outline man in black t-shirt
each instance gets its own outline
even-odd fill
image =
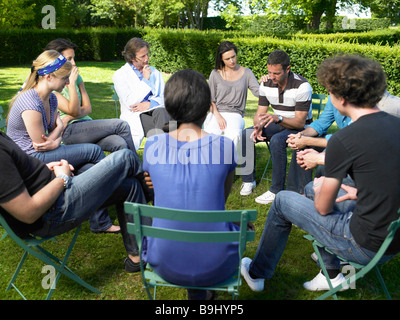
[[[126,224],[128,218],[123,209],[124,201],[146,203],[142,187],[138,177],[142,175],[142,164],[136,153],[126,149],[115,152],[102,161],[83,173],[74,177],[70,171],[74,169],[64,160],[46,164],[35,158],[29,156],[24,152],[8,137],[0,131],[0,213],[7,221],[15,233],[23,238],[31,234],[43,237],[55,236],[69,231],[88,219],[97,209],[115,204],[125,247],[129,257],[125,261],[126,271],[135,272],[140,270],[138,249],[135,237],[127,232]],[[143,223],[150,223],[146,219]]]
[[[325,166],[325,176],[314,180],[315,201],[293,192],[281,191],[277,196],[269,211],[263,234],[253,261],[247,257],[242,260],[242,274],[253,291],[261,291],[264,287],[264,280],[272,277],[284,249],[293,223],[313,236],[329,250],[349,260],[365,265],[372,259],[387,235],[390,223],[398,218],[397,212],[400,205],[400,119],[379,110],[376,106],[386,89],[385,73],[377,62],[358,56],[348,55],[325,60],[318,70],[317,76],[322,85],[326,88],[331,96],[332,102],[342,115],[350,117],[354,123],[334,134],[329,141],[326,151]],[[348,173],[354,181],[356,186],[348,197],[357,200],[355,209],[351,212],[340,212],[334,205],[343,179]],[[337,257],[322,250],[321,255],[334,288],[346,279],[340,272],[340,263]],[[303,284],[305,288],[312,291],[329,290],[328,282],[321,272],[312,280]],[[383,259],[387,260],[400,251],[400,235],[397,234]]]

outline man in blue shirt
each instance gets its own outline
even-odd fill
[[[287,141],[289,147],[296,151],[302,150],[307,147],[317,147],[325,149],[332,134],[327,134],[328,130],[335,121],[339,129],[342,129],[352,123],[351,119],[349,117],[341,115],[337,109],[333,106],[330,95],[324,109],[319,118],[313,122],[304,130],[299,133],[290,135]],[[325,152],[320,153],[313,149],[307,149],[297,153],[297,159],[301,166],[307,169],[312,169],[318,165],[324,165],[325,159]],[[400,113],[400,98],[392,95],[387,91],[385,91],[384,96],[377,105],[379,109],[395,116],[399,117]]]
[[[341,115],[331,102],[331,98],[330,95],[323,111],[318,119],[313,122],[304,130],[296,134],[289,135],[288,143],[290,147],[294,150],[299,150],[303,149],[307,146],[326,147],[327,141],[331,136],[331,134],[327,134],[328,130],[332,125],[335,121],[339,129],[341,129],[345,127],[351,123],[351,119],[349,117]]]

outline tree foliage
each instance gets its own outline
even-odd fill
[[[252,13],[265,13],[272,19],[279,17],[280,21],[294,23],[298,26],[306,25],[311,29],[318,29],[322,15],[326,16],[328,29],[332,27],[337,10],[342,7],[350,7],[355,4],[359,4],[364,8],[370,8],[375,17],[387,17],[393,22],[400,22],[400,0],[262,0],[0,0],[0,26],[4,29],[16,27],[41,28],[41,22],[44,16],[41,10],[46,5],[54,6],[56,10],[56,24],[58,28],[110,27],[144,27],[142,26],[203,29],[203,23],[211,7],[226,21],[229,27],[240,29],[244,21],[242,16],[244,7],[249,7]]]
[[[309,29],[318,30],[321,21],[321,17],[325,14],[327,21],[327,29],[332,29],[334,20],[338,10],[342,8],[350,8],[356,4],[361,6],[360,9],[371,8],[371,11],[382,15],[379,17],[399,16],[400,8],[400,0],[393,0],[389,1],[383,0],[247,0],[250,8],[253,13],[258,12],[266,13],[273,18],[280,16],[284,19],[291,20],[301,19],[307,24]]]
[[[209,8],[212,3],[219,7],[222,7],[230,3],[235,3],[238,1],[230,0],[67,0],[63,1],[59,0],[0,0],[0,24],[3,28],[22,27],[40,27],[43,16],[41,12],[42,7],[46,5],[51,5],[55,7],[57,15],[57,27],[75,27],[73,28],[104,26],[113,27],[138,27],[145,26],[168,27],[186,27],[198,29],[203,29],[203,19],[207,17]]]

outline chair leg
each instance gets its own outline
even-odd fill
[[[155,301],[156,299],[156,291],[157,287],[155,286],[154,285],[153,298]]]
[[[46,251],[46,255],[50,257],[54,257],[56,262],[60,264],[56,269],[59,271],[54,281],[54,285],[52,285],[47,299],[50,299],[53,292],[55,288],[59,278],[61,274],[63,274],[86,288],[94,293],[101,294],[101,292],[83,280],[77,275],[69,269],[66,265],[67,262],[74,246],[80,231],[82,225],[78,226],[73,238],[64,257],[63,262],[56,257]],[[40,249],[44,250],[43,248]]]
[[[273,180],[266,178],[265,177],[265,176],[269,168],[271,161],[271,154],[269,146],[269,143],[267,143],[267,145],[269,157],[267,164],[265,167],[264,171],[260,180],[261,182],[261,180],[265,180],[270,182]]]
[[[66,264],[79,234],[81,227],[80,225],[77,229],[73,238],[62,261],[58,258],[43,248],[39,245],[25,247],[25,252],[10,282],[6,290],[10,290],[11,286],[20,294],[22,298],[26,300],[24,296],[17,288],[14,284],[14,282],[19,273],[19,272],[29,253],[44,263],[53,266],[57,270],[57,274],[52,284],[49,292],[46,298],[46,301],[50,299],[56,287],[59,277],[63,274],[72,280],[83,286],[94,293],[101,294],[101,292],[83,280],[68,268]]]
[[[318,246],[314,240],[313,245],[315,253],[316,252],[320,266],[321,266],[323,273],[325,276],[328,282],[330,289],[329,291],[317,298],[317,300],[322,300],[332,295],[335,300],[338,300],[338,298],[334,289],[332,286],[328,273],[321,256]]]
[[[376,267],[374,268],[377,276],[379,280],[383,290],[388,300],[392,300],[392,298],[387,288],[383,278],[379,270],[378,266],[374,266]]]
[[[24,300],[28,300],[25,297],[18,289],[14,284],[15,280],[17,277],[21,269],[21,268],[25,261],[28,255],[28,253],[29,252],[25,251],[18,265],[16,270],[13,275],[6,289],[6,291],[8,291],[12,288],[14,288],[20,295]]]

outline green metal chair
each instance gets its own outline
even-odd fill
[[[51,299],[53,293],[56,288],[57,283],[61,275],[62,274],[83,286],[94,293],[101,294],[101,292],[83,280],[69,269],[66,264],[80,232],[81,226],[77,228],[73,237],[69,245],[66,253],[63,259],[61,260],[45,249],[41,245],[45,242],[50,240],[55,241],[57,240],[53,237],[49,238],[38,238],[34,237],[27,239],[23,239],[17,236],[8,224],[2,215],[0,215],[0,224],[5,230],[11,239],[25,251],[5,291],[7,291],[14,288],[25,301],[27,299],[18,288],[15,283],[15,281],[29,253],[41,261],[46,265],[53,266],[57,273],[48,293],[46,299],[47,300]]]
[[[205,211],[191,211],[163,208],[140,204],[125,202],[125,212],[134,216],[135,223],[127,223],[128,233],[135,234],[139,248],[140,256],[142,256],[142,241],[143,237],[151,237],[172,240],[176,241],[218,243],[225,242],[239,242],[238,263],[238,267],[237,272],[228,280],[223,283],[210,287],[191,287],[178,285],[167,282],[152,270],[148,263],[145,270],[142,261],[140,261],[142,278],[149,300],[156,299],[156,289],[158,286],[221,291],[229,292],[234,300],[239,294],[239,288],[241,284],[240,265],[247,241],[253,241],[255,237],[254,231],[247,230],[247,227],[243,228],[239,231],[221,232],[199,231],[190,231],[167,229],[143,225],[140,222],[142,216],[178,221],[195,222],[207,223],[208,222],[240,222],[240,226],[246,226],[249,221],[254,221],[257,216],[257,210]],[[154,287],[153,296],[149,290]]]
[[[361,265],[338,256],[339,259],[353,267],[359,271],[353,275],[346,277],[347,281],[345,281],[337,287],[333,288],[328,275],[327,271],[320,254],[320,249],[324,249],[330,253],[334,254],[323,246],[323,245],[310,235],[304,235],[305,238],[311,241],[321,267],[325,276],[328,280],[330,290],[318,297],[317,300],[323,300],[331,296],[336,300],[338,299],[336,293],[341,290],[345,286],[354,287],[357,280],[364,277],[370,270],[375,270],[377,276],[384,292],[388,300],[392,299],[379,269],[380,264],[379,263],[380,259],[384,256],[386,251],[393,239],[397,230],[400,226],[400,218],[392,222],[388,228],[389,232],[374,258],[366,265]],[[398,212],[400,215],[400,208]]]
[[[272,165],[272,159],[270,150],[269,141],[266,141],[266,143],[268,151],[268,157],[269,155],[268,161],[264,169],[264,171],[261,177],[260,181],[263,180],[265,180],[269,182],[272,182],[272,179],[267,178],[266,175],[267,172],[271,163],[271,167]]]
[[[114,85],[111,85],[111,89],[113,93],[112,96],[113,101],[114,99],[115,105],[116,118],[118,118],[119,101],[119,98],[115,90]]]
[[[1,131],[6,132],[6,119],[3,115],[3,113],[4,111],[2,106],[0,106],[0,130],[3,130]]]
[[[323,103],[326,97],[324,94],[317,94],[313,93],[312,96],[312,108],[313,110],[317,110],[317,119],[319,118],[320,114],[324,107],[324,103]]]
[[[6,118],[3,117],[3,113],[4,111],[2,106],[0,106],[0,131],[6,132]],[[7,237],[7,232],[5,232],[0,239],[0,241]]]

